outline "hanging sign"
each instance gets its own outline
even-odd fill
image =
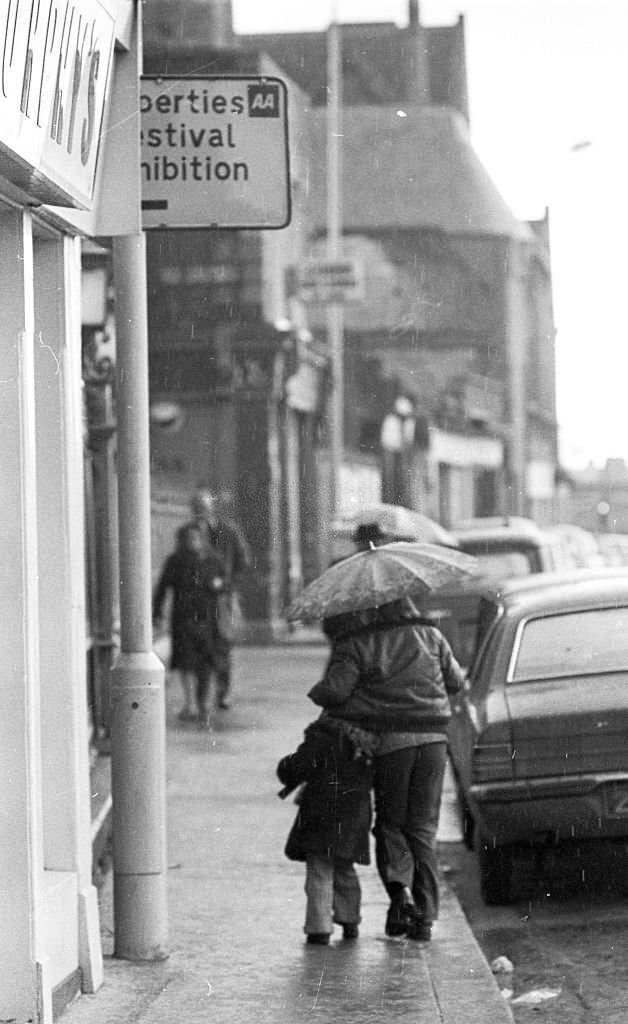
[[[144,76],[141,85],[141,164],[143,228],[283,228],[290,222],[290,189],[286,85],[280,79],[264,76],[181,78]]]

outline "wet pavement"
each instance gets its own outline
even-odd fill
[[[318,677],[326,658],[323,644],[237,649],[233,707],[229,712],[214,712],[210,731],[177,721],[179,694],[175,685],[167,686],[168,760],[167,765],[170,956],[161,963],[140,965],[113,958],[112,878],[109,874],[101,891],[101,914],[106,982],[96,995],[80,997],[61,1017],[63,1024],[208,1024],[296,1024],[307,1020],[406,1024],[506,1024],[513,1019],[453,894],[443,885],[441,915],[429,944],[387,939],[383,930],[387,900],[373,867],[359,869],[363,890],[363,919],[357,941],[343,941],[338,928],[329,947],[305,946],[302,927],[305,907],[303,865],[287,861],[282,849],[295,812],[294,803],[277,798],[276,762],[300,742],[304,727],[317,713],[304,694]],[[440,839],[445,845],[456,825],[444,810]]]

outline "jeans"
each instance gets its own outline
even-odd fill
[[[306,864],[305,892],[307,896],[306,915],[304,930],[306,934],[326,933],[331,934],[333,930],[333,922],[340,924],[359,923],[360,919],[361,887],[355,867],[352,861],[315,854],[308,854]]]
[[[429,925],[438,917],[439,899],[436,847],[436,839],[447,754],[447,744],[442,741],[419,746],[401,749],[375,758],[375,818],[376,862],[380,877],[390,896],[403,885],[411,890],[420,918]]]

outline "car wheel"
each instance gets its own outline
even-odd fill
[[[480,841],[478,848],[481,890],[484,901],[487,905],[502,905],[512,902],[515,898],[513,877],[514,873],[514,850],[512,846],[495,846],[489,841]]]

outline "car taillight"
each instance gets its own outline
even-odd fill
[[[510,737],[510,730],[506,724],[488,729],[479,736],[474,746],[472,768],[472,783],[478,784],[496,781],[506,781],[513,778],[513,749]]]

